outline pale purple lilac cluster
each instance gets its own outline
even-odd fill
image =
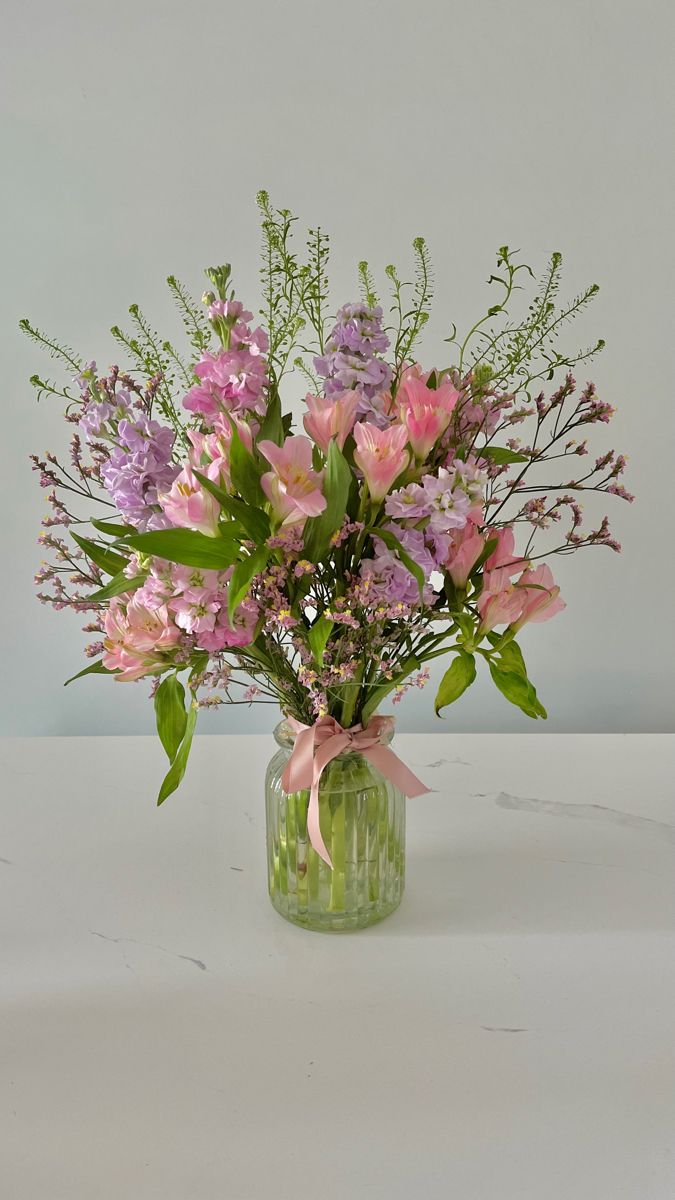
[[[109,379],[96,380],[96,364],[91,362],[77,380],[83,387],[86,400],[80,418],[79,427],[88,444],[107,451],[100,459],[99,475],[103,484],[123,519],[141,531],[166,528],[170,523],[159,507],[159,493],[171,487],[179,469],[173,462],[175,434],[171,427],[163,425],[149,416],[143,399],[125,387],[117,388],[118,376],[115,372]]]
[[[360,394],[355,414],[358,420],[365,417],[381,427],[389,423],[386,393],[392,379],[392,369],[382,357],[391,343],[382,328],[383,313],[381,306],[371,307],[363,303],[345,305],[338,310],[336,323],[327,339],[323,355],[315,357],[314,365],[323,382],[324,394],[329,397],[354,389]]]

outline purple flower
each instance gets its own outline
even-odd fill
[[[370,400],[387,389],[393,375],[390,366],[379,357],[389,347],[389,339],[382,329],[382,311],[380,307],[371,308],[364,304],[348,304],[338,310],[336,323],[326,343],[324,355],[314,358],[315,367],[324,380],[324,393],[330,395],[350,389],[360,390],[365,401]],[[359,414],[373,420],[373,414],[378,415],[380,423],[389,424],[383,402],[375,410],[365,403]]]
[[[116,442],[107,461],[101,467],[101,477],[106,488],[124,518],[141,530],[166,528],[170,523],[164,514],[158,510],[158,490],[169,489],[179,470],[172,462],[172,452],[175,435],[171,429],[140,414],[133,422],[126,417],[120,421],[116,433]]]

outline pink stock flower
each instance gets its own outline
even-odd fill
[[[212,432],[206,434],[193,430],[186,431],[193,447],[189,454],[190,465],[211,479],[226,490],[231,490],[230,465],[230,447],[232,439],[232,426],[226,417],[215,417]],[[247,422],[232,415],[232,420],[242,444],[251,454],[253,446],[253,430]]]
[[[168,493],[160,494],[158,498],[161,507],[173,525],[196,530],[215,538],[218,534],[218,524],[221,510],[217,500],[197,481],[191,466],[186,465],[177,477]],[[220,466],[217,460],[203,469],[203,473],[216,482],[220,480]]]
[[[324,397],[307,394],[306,401],[309,412],[304,415],[303,421],[306,432],[326,455],[332,437],[336,437],[339,450],[343,449],[345,441],[354,424],[359,394],[353,390],[342,392],[339,396]]]
[[[323,473],[314,471],[312,467],[312,445],[309,439],[301,435],[287,437],[282,447],[267,439],[258,443],[258,447],[273,469],[262,476],[261,485],[276,515],[286,523],[290,523],[320,514],[326,507],[326,500],[322,493]]]
[[[181,632],[172,622],[166,606],[147,608],[133,595],[127,602],[122,598],[113,599],[103,621],[105,631],[103,663],[108,670],[117,672],[116,678],[121,681],[132,681],[146,675],[158,673],[170,662],[169,653],[175,648],[181,637]]]
[[[444,565],[448,571],[455,586],[463,589],[485,545],[485,538],[476,530],[475,525],[469,521],[455,533]]]
[[[357,448],[354,454],[354,461],[363,473],[373,500],[379,501],[384,498],[395,480],[408,467],[410,460],[410,454],[406,447],[408,439],[408,432],[403,425],[393,425],[385,429],[380,429],[373,424],[360,422],[355,425],[353,430]]]
[[[522,604],[521,612],[512,627],[516,632],[528,622],[542,622],[550,619],[565,608],[566,604],[560,597],[560,588],[555,583],[550,568],[545,563],[536,568],[526,570],[520,577],[516,585],[521,594]]]
[[[235,609],[234,623],[230,624],[227,614],[227,604],[223,603],[213,628],[204,630],[198,635],[196,644],[201,648],[212,652],[249,645],[253,640],[259,613],[258,605],[250,597]]]
[[[399,407],[400,417],[408,432],[409,440],[416,458],[420,462],[426,460],[432,448],[448,427],[452,413],[459,397],[458,391],[449,383],[443,383],[436,389],[430,389],[422,379],[409,375],[401,383],[397,393],[396,400]]]

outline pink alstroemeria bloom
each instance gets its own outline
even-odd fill
[[[470,520],[454,534],[445,563],[447,569],[455,586],[459,588],[464,588],[473,569],[484,548],[486,540],[476,529],[475,525]]]
[[[261,477],[261,485],[276,515],[289,524],[307,517],[318,516],[326,507],[326,500],[322,493],[323,473],[314,471],[312,465],[312,444],[306,436],[288,436],[281,447],[269,440],[258,442],[258,448],[274,469]]]
[[[357,448],[354,454],[354,461],[363,473],[373,500],[380,501],[386,496],[393,483],[409,464],[410,454],[407,448],[408,434],[406,428],[401,425],[393,425],[383,430],[370,423],[358,422],[353,431]]]
[[[105,634],[103,664],[108,670],[117,672],[116,679],[120,681],[132,681],[160,671],[167,666],[167,652],[173,650],[181,637],[181,631],[173,624],[166,606],[149,609],[133,595],[126,603],[122,598],[112,601],[104,619]]]
[[[485,577],[490,576],[493,593],[508,586],[510,579],[528,566],[528,560],[515,554],[515,538],[512,526],[504,526],[497,530],[485,529],[486,542],[497,537],[497,545],[487,559],[485,563]]]
[[[522,610],[516,621],[512,625],[513,630],[517,631],[529,622],[542,622],[550,619],[565,608],[566,604],[560,597],[560,587],[556,585],[549,567],[544,563],[536,568],[527,570],[520,576],[516,586],[522,597]]]
[[[451,383],[441,383],[437,389],[429,389],[424,381],[411,375],[401,383],[396,396],[401,421],[408,431],[410,445],[418,462],[425,461],[433,447],[448,427],[452,413],[459,397],[458,392]]]
[[[175,480],[169,492],[158,496],[159,503],[173,525],[193,529],[212,537],[218,536],[218,525],[221,509],[217,501],[200,483],[196,478],[192,467],[186,465]],[[204,474],[216,481],[220,480],[220,467],[217,461],[202,469]]]
[[[517,619],[521,613],[523,605],[523,593],[517,586],[509,581],[504,582],[498,571],[492,574],[485,572],[483,590],[477,601],[477,608],[481,619],[477,633],[482,636],[500,624],[509,625]]]
[[[326,397],[309,394],[305,397],[309,412],[304,415],[303,421],[306,432],[326,455],[331,439],[336,438],[339,449],[343,449],[346,438],[353,428],[359,396],[355,390],[348,390],[336,396]]]

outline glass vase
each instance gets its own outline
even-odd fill
[[[397,908],[403,895],[405,876],[405,796],[374,767],[361,752],[350,750],[333,759],[322,773],[319,789],[319,817],[321,834],[334,866],[324,862],[309,841],[307,830],[309,790],[286,794],[280,780],[293,748],[295,737],[285,722],[280,723],[274,733],[279,748],[268,766],[266,780],[267,848],[270,898],[275,909],[286,919],[305,928],[324,932],[357,930],[381,920]]]

